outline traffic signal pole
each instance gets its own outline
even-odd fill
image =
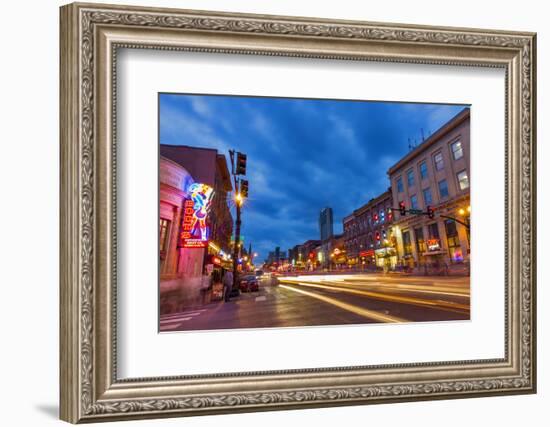
[[[403,217],[408,213],[414,215],[426,215],[433,219],[436,210],[429,206],[426,212],[422,211],[418,209],[411,209],[407,210],[404,204],[400,204],[400,208],[395,208],[391,207],[390,209],[393,211],[398,211]],[[439,214],[439,217],[449,219],[454,221],[464,226],[469,230],[470,226],[469,222],[464,222],[454,217],[449,216],[441,214]]]
[[[237,270],[239,260],[241,217],[241,208],[245,198],[248,197],[248,181],[236,178],[240,175],[246,175],[246,170],[247,156],[245,154],[231,150],[229,152],[231,160],[231,171],[234,179],[236,214],[233,255],[233,281],[232,290],[239,289],[238,285]]]
[[[468,230],[470,229],[470,225],[469,222],[467,223],[450,216],[442,215],[440,214],[439,216],[443,218],[449,219],[454,221],[462,225],[468,229]]]
[[[238,289],[237,268],[239,256],[240,235],[241,221],[241,203],[238,199],[236,202],[236,213],[235,232],[233,256],[233,289]],[[235,186],[237,192],[238,190],[238,182],[235,177]]]

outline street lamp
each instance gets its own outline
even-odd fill
[[[459,215],[464,217],[465,216],[469,217],[471,209],[470,205],[469,205],[465,208],[460,208],[458,211]]]
[[[469,204],[466,209],[462,208],[460,208],[458,212],[461,217],[464,217],[465,220],[466,230],[468,242],[470,242],[470,214],[471,208]]]

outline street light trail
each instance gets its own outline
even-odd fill
[[[334,282],[338,284],[344,284],[359,285],[363,287],[397,289],[422,293],[434,293],[451,296],[464,297],[470,297],[470,288],[463,289],[459,289],[452,287],[441,285],[435,282],[433,285],[408,284],[402,283],[379,283],[373,284],[369,283],[365,283],[360,279],[355,279],[353,280],[346,280],[343,282]]]
[[[338,307],[342,309],[376,321],[387,323],[398,323],[409,322],[409,320],[377,312],[343,302],[337,299],[295,288],[292,286],[284,285],[280,285],[282,288],[318,299],[320,300]]]
[[[378,285],[367,285],[355,284],[351,286],[355,286],[359,285],[363,288],[385,288],[390,291],[393,290],[411,292],[418,293],[433,294],[447,296],[453,296],[461,298],[469,298],[469,293],[464,292],[448,291],[443,288],[432,286],[427,286],[403,285],[399,284],[393,285],[384,284]],[[346,283],[340,284],[339,282],[334,284],[338,286],[345,287]]]
[[[376,299],[381,300],[425,307],[431,308],[439,310],[450,311],[460,313],[469,312],[470,308],[469,305],[457,303],[449,301],[437,300],[429,300],[412,297],[386,294],[364,290],[354,289],[347,287],[321,284],[319,283],[299,281],[294,281],[290,279],[279,279],[280,282],[301,286],[311,287],[336,291],[344,292],[352,294],[365,296]]]
[[[449,296],[453,296],[465,298],[469,298],[470,294],[469,286],[465,288],[454,286],[450,286],[446,283],[438,282],[433,282],[429,285],[425,284],[427,279],[401,277],[399,278],[384,278],[387,282],[382,282],[380,276],[359,275],[352,277],[344,275],[326,275],[324,276],[317,275],[313,276],[284,276],[279,278],[280,281],[291,281],[294,283],[313,283],[311,284],[324,283],[345,286],[359,286],[362,288],[384,288],[390,290],[396,290],[413,291],[417,293],[439,294]]]

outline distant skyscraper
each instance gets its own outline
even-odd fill
[[[325,241],[329,239],[333,236],[333,213],[332,208],[328,207],[322,209],[319,216],[319,221],[320,237],[321,241]]]

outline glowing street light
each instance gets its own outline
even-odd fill
[[[471,210],[471,209],[470,205],[466,208],[460,208],[458,212],[460,214],[458,215],[465,216],[467,212],[469,215]]]

